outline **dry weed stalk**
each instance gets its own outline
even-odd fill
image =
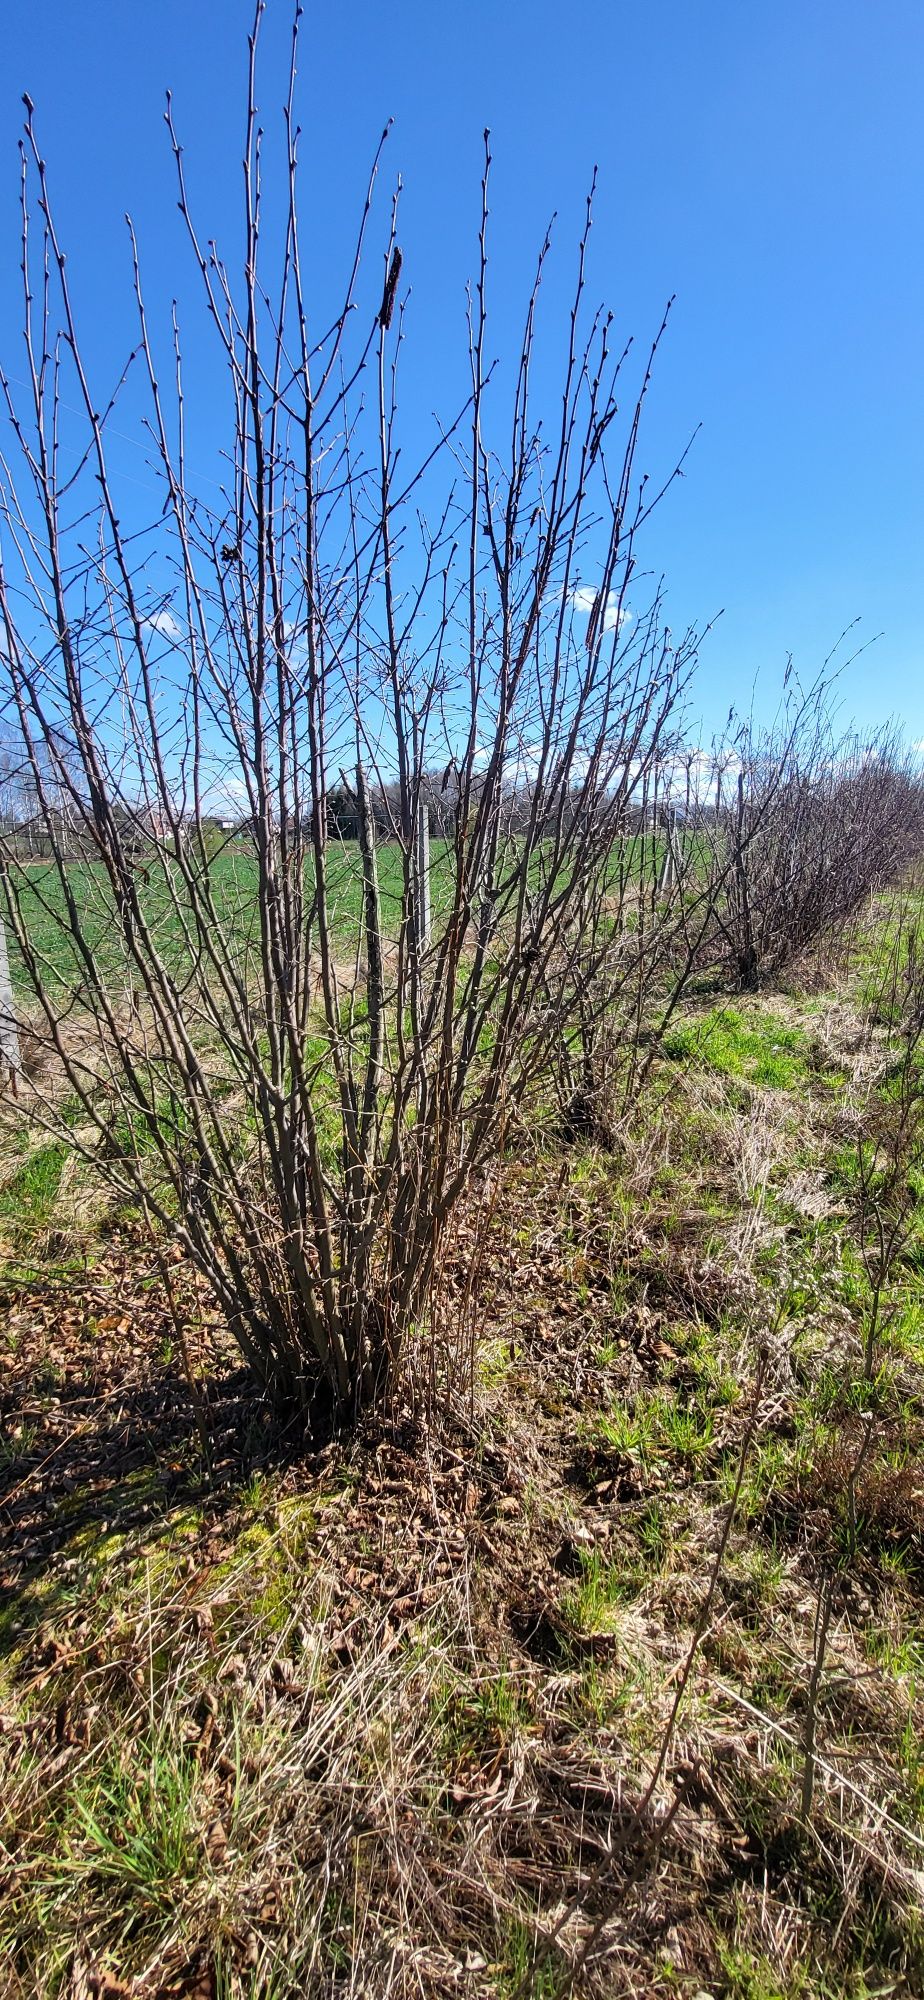
[[[826,1571],[823,1575],[819,1587],[813,1635],[813,1653],[811,1673],[807,1693],[803,1748],[803,1775],[800,1806],[802,1818],[807,1821],[811,1818],[814,1792],[816,1757],[815,1749],[818,1701],[824,1665],[832,1606],[834,1579],[833,1571]]]

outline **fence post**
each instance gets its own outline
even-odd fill
[[[358,757],[356,775],[357,826],[363,876],[364,926],[366,953],[366,970],[369,1018],[378,1021],[381,1010],[384,984],[381,909],[377,863],[375,826],[367,780],[360,757]]]
[[[418,957],[428,948],[431,940],[430,861],[429,807],[425,797],[423,760],[418,719],[415,711],[413,718],[413,769],[414,773],[411,869],[411,922],[413,947]]]
[[[422,794],[422,787],[418,794],[414,846],[414,943],[418,954],[426,950],[431,942],[430,827],[429,806]]]
[[[17,1082],[20,1069],[20,1054],[18,1028],[13,1002],[5,922],[0,912],[0,1068],[5,1079],[8,1073],[13,1095],[17,1095]]]
[[[677,886],[678,874],[677,858],[675,842],[676,838],[676,813],[672,811],[667,815],[666,830],[666,846],[658,883],[658,896],[668,896]]]

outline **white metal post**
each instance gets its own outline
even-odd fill
[[[18,1026],[14,1009],[5,924],[0,914],[0,1064],[4,1077],[9,1076],[15,1094],[20,1065]]]
[[[420,953],[427,949],[431,940],[430,830],[429,819],[429,807],[421,792],[418,798],[414,850],[414,925],[416,950]]]

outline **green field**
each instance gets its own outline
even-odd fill
[[[97,964],[108,966],[113,989],[126,979],[126,957],[107,874],[102,864],[77,860],[66,867],[66,882],[55,864],[43,861],[21,869],[16,884],[24,926],[38,957],[47,991],[70,991],[82,978],[83,970],[73,936],[67,894],[76,903],[82,935]],[[225,941],[243,970],[259,945],[258,861],[252,848],[233,844],[211,860],[204,888]],[[185,918],[191,904],[178,870],[174,869],[170,881],[159,861],[146,871],[139,867],[140,900],[153,945],[169,971],[179,978],[190,968],[195,937]],[[331,849],[326,883],[332,929],[345,950],[354,949],[362,928],[362,874],[358,846],[344,843]],[[378,850],[379,883],[386,936],[398,932],[402,902],[402,855],[394,842]],[[31,981],[14,939],[10,939],[10,963],[14,992],[19,996],[31,990]],[[432,856],[433,898],[438,906],[445,849]]]
[[[11,874],[25,929],[38,958],[43,986],[63,999],[84,983],[86,970],[74,940],[67,895],[74,898],[81,934],[97,969],[105,968],[104,986],[117,992],[129,978],[125,948],[105,867],[102,863],[79,860],[66,864],[65,877],[51,860],[22,863]],[[246,972],[259,948],[259,870],[254,847],[237,841],[224,847],[198,875],[204,909],[209,907],[235,962]],[[171,974],[181,980],[193,965],[196,932],[187,920],[191,900],[178,870],[158,855],[149,866],[139,862],[136,878],[153,947]],[[329,849],[326,883],[330,925],[336,944],[345,957],[355,953],[363,932],[362,861],[357,843],[337,841]],[[607,873],[615,895],[622,885],[656,884],[663,856],[663,841],[634,835],[611,858]],[[397,942],[405,899],[403,853],[397,842],[385,842],[376,850],[383,929],[386,942]],[[449,841],[434,838],[431,843],[431,907],[436,928],[453,895],[455,856]],[[9,937],[11,977],[17,999],[29,995],[33,986],[14,937]],[[306,867],[306,905],[312,902],[313,869]],[[533,871],[538,884],[542,861],[537,853]]]

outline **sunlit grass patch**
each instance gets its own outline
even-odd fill
[[[56,1885],[79,1892],[82,1879],[107,1887],[117,1899],[126,1898],[126,1920],[134,1926],[181,1903],[184,1886],[195,1876],[200,1857],[196,1822],[198,1769],[195,1758],[159,1743],[148,1748],[141,1742],[127,1762],[115,1752],[111,1766],[77,1781],[69,1800],[73,1829],[64,1832],[62,1856],[48,1886],[53,1894]]]
[[[623,1561],[607,1561],[598,1550],[581,1551],[579,1580],[563,1594],[561,1605],[562,1613],[576,1631],[589,1636],[613,1635],[618,1631],[626,1607],[638,1593],[642,1580],[637,1569]]]
[[[507,1916],[500,1925],[499,1954],[493,1966],[493,1988],[498,2000],[519,2000],[527,1993],[533,2000],[560,2000],[563,1976],[567,1976],[567,1967],[561,1963],[558,1951],[550,1951],[535,1927],[513,1916]]]
[[[739,1008],[728,1007],[674,1026],[664,1040],[663,1051],[670,1061],[701,1065],[725,1075],[765,1087],[791,1090],[807,1075],[810,1041],[804,1029],[785,1025],[774,1013],[754,1009],[747,1017]]]
[[[618,1401],[596,1418],[592,1429],[595,1438],[618,1457],[637,1460],[641,1465],[650,1467],[661,1459],[672,1457],[693,1465],[709,1454],[715,1438],[715,1417],[711,1405],[695,1395],[688,1403],[662,1392],[636,1396],[631,1408]]]
[[[53,1213],[60,1189],[63,1170],[68,1156],[63,1144],[57,1142],[40,1146],[30,1153],[0,1190],[0,1223],[11,1225],[20,1233],[34,1232],[47,1225]]]

